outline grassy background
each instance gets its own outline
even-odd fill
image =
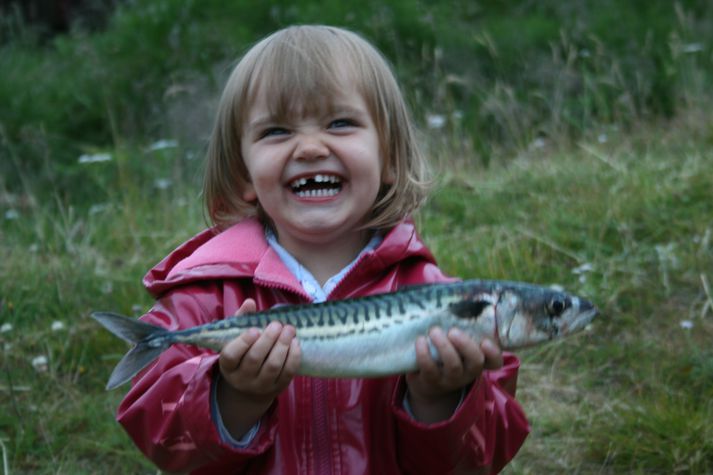
[[[507,473],[713,473],[713,235],[713,119],[708,112],[713,61],[713,12],[709,2],[558,1],[493,3],[453,2],[316,2],[267,2],[257,10],[250,1],[127,1],[95,24],[77,21],[69,34],[51,36],[21,21],[13,9],[0,10],[0,294],[0,438],[4,471],[15,473],[155,473],[112,419],[122,393],[102,390],[109,372],[126,348],[87,318],[90,311],[105,308],[137,315],[152,303],[139,284],[145,270],[205,225],[198,192],[202,156],[218,93],[237,55],[264,34],[290,23],[321,22],[352,27],[377,44],[395,65],[439,174],[437,190],[417,218],[424,237],[447,272],[464,277],[501,278],[559,285],[595,300],[603,315],[587,334],[523,352],[519,396],[534,430]]]

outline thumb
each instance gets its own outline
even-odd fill
[[[254,299],[249,298],[244,301],[235,313],[234,316],[242,315],[248,313],[252,313],[256,312],[257,308],[256,303]]]

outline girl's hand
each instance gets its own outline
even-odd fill
[[[300,350],[294,327],[276,322],[272,322],[263,330],[252,328],[223,347],[219,360],[220,371],[224,381],[236,391],[249,399],[271,401],[287,386],[295,375],[300,365]],[[255,300],[247,299],[236,313],[236,316],[256,311]]]
[[[459,329],[451,329],[447,335],[439,328],[433,328],[429,333],[430,340],[439,352],[440,362],[435,361],[430,354],[427,342],[425,337],[419,337],[416,343],[417,362],[419,370],[406,376],[406,380],[409,388],[408,397],[414,414],[419,420],[429,423],[447,419],[452,415],[460,399],[462,389],[477,379],[484,369],[498,369],[504,364],[501,351],[490,339],[485,339],[481,342],[476,342]]]
[[[274,322],[262,331],[256,328],[252,328],[223,347],[219,357],[220,378],[217,385],[217,397],[220,416],[226,428],[235,439],[240,440],[257,422],[268,409],[276,397],[290,382],[299,368],[301,354],[294,327]],[[255,300],[247,299],[236,312],[235,316],[256,311]]]

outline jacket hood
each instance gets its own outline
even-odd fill
[[[221,232],[214,228],[206,229],[179,246],[147,273],[143,280],[144,286],[156,298],[175,287],[206,280],[251,278],[278,283],[284,286],[299,288],[299,284],[285,268],[280,258],[269,245],[265,238],[264,226],[255,218],[247,218]],[[409,218],[390,230],[376,249],[365,254],[366,263],[365,270],[378,271],[386,268],[395,263],[411,257],[423,259],[435,263],[435,259],[418,236],[413,223]]]

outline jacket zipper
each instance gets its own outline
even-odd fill
[[[333,474],[333,469],[331,455],[331,440],[329,434],[329,420],[328,387],[325,387],[328,383],[317,378],[309,378],[312,395],[312,426],[308,432],[312,434],[312,444],[313,449],[312,453],[313,463],[312,471],[316,474]],[[260,279],[254,279],[255,283],[267,288],[289,292],[295,294],[308,303],[310,298],[302,289],[296,289],[293,287],[272,281],[267,281]]]
[[[352,266],[327,296],[327,300],[338,300],[348,298],[350,294],[344,294],[341,290],[345,283],[350,279],[360,266],[362,266],[364,261],[370,258],[370,254],[373,254],[374,250],[361,255],[359,258]]]
[[[312,426],[314,454],[314,473],[319,474],[330,474],[334,473],[334,469],[332,457],[332,447],[330,433],[330,410],[328,400],[329,384],[328,380],[321,380],[317,378],[310,378],[312,390]],[[340,296],[335,291],[339,289],[348,278],[353,274],[355,270],[367,257],[368,253],[362,255],[354,264],[338,283],[328,297],[327,300],[331,300],[334,295]]]
[[[317,378],[310,378],[312,393],[312,420],[313,464],[314,474],[334,474],[334,469],[332,457],[332,446],[330,434],[330,411],[328,397],[329,388],[327,380],[321,380]],[[337,291],[354,273],[373,252],[361,255],[339,282],[328,296],[327,300],[333,300],[334,295],[338,298],[346,298],[346,295],[340,295]],[[305,294],[303,289],[297,289],[279,283],[255,279],[254,281],[265,287],[288,291],[308,300],[309,296]]]
[[[314,453],[314,474],[333,474],[333,469],[331,455],[332,450],[329,426],[329,417],[330,411],[328,403],[328,392],[327,381],[316,378],[310,378],[312,385],[312,417],[313,423],[312,428]]]

